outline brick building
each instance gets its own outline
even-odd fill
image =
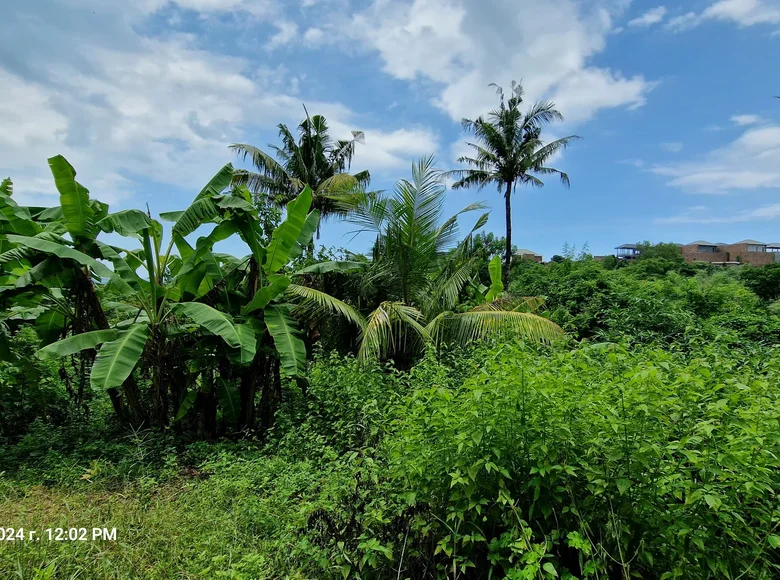
[[[748,239],[731,244],[720,242],[711,242],[703,240],[699,240],[686,244],[678,245],[685,261],[689,263],[704,262],[726,266],[734,266],[742,264],[748,264],[756,266],[762,266],[775,263],[780,263],[780,242],[772,243],[766,243]],[[619,259],[626,260],[633,260],[641,254],[641,247],[636,244],[624,244],[617,247],[615,256]]]
[[[688,263],[699,262],[706,262],[724,265],[750,264],[756,266],[762,266],[774,263],[780,263],[780,243],[768,244],[750,239],[730,244],[719,242],[715,243],[700,240],[681,246],[681,251],[684,258]]]
[[[709,242],[704,240],[698,240],[681,246],[681,252],[686,262],[692,263],[695,262],[725,263],[730,261],[728,251],[724,250],[722,244]]]
[[[530,250],[521,248],[516,250],[513,255],[513,261],[517,262],[522,261],[533,261],[539,263],[543,263],[543,256],[536,253]]]

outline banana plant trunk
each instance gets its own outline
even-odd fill
[[[275,416],[281,397],[281,382],[279,361],[269,356],[264,369],[259,411],[258,411],[260,426],[264,433],[273,427]]]
[[[124,400],[118,388],[108,389],[108,394],[117,417],[122,424],[139,427],[146,423],[147,418],[140,391],[134,378],[131,374],[123,384]],[[85,307],[95,325],[101,330],[110,329],[109,324],[101,303],[89,274],[82,270],[78,270],[77,278],[81,283],[77,283],[76,291],[83,290],[83,295],[85,299]],[[86,332],[85,329],[78,332]]]
[[[265,372],[267,366],[266,355],[259,349],[251,364],[242,374],[239,393],[240,399],[240,406],[237,424],[237,431],[241,431],[254,427],[255,415],[255,400],[258,389],[267,379]]]
[[[166,338],[161,328],[155,325],[152,329],[147,351],[152,372],[152,389],[153,411],[154,419],[158,426],[165,427],[169,421],[168,374],[166,371],[167,367]]]

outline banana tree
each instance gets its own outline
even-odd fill
[[[121,320],[112,327],[70,337],[42,349],[41,354],[59,356],[101,345],[90,374],[91,387],[96,390],[113,389],[130,379],[138,364],[151,381],[148,399],[155,424],[166,425],[170,419],[171,403],[179,407],[186,396],[186,385],[182,384],[176,349],[172,347],[171,337],[180,336],[183,321],[223,340],[227,347],[244,353],[243,358],[253,357],[255,346],[254,336],[225,314],[206,304],[194,301],[215,286],[223,271],[211,252],[214,243],[234,233],[232,228],[218,225],[210,235],[200,239],[195,250],[183,238],[205,222],[218,220],[228,196],[220,195],[232,179],[232,166],[226,165],[201,191],[188,209],[178,215],[167,247],[163,248],[163,226],[139,210],[126,210],[107,215],[95,223],[97,229],[135,239],[142,246],[135,250],[127,250],[99,242],[95,243],[101,259],[110,262],[113,268],[108,276],[107,287],[115,289],[134,314]],[[176,243],[181,255],[175,256],[172,252]]]
[[[6,279],[3,288],[5,296],[34,293],[39,295],[44,312],[36,319],[36,329],[44,345],[69,333],[76,335],[96,328],[106,330],[109,326],[96,286],[103,278],[114,282],[114,288],[125,293],[130,290],[100,261],[97,222],[107,215],[108,205],[90,198],[88,190],[75,180],[76,172],[63,156],[57,156],[48,160],[60,198],[60,205],[50,208],[25,208],[17,206],[11,198],[10,184],[0,192],[0,211],[4,217],[0,240],[3,251],[0,258],[4,271],[18,274],[13,281]],[[120,420],[138,425],[143,423],[145,416],[137,386],[131,377],[123,386],[124,399],[116,387],[110,390],[109,395]],[[80,370],[76,399],[79,406],[84,402],[86,372],[93,363],[96,353],[94,349],[85,349],[78,354]]]
[[[359,314],[346,304],[328,295],[295,283],[288,267],[289,262],[299,256],[310,244],[319,222],[320,211],[311,211],[312,193],[308,187],[287,204],[285,220],[274,229],[269,240],[265,237],[257,212],[248,202],[251,198],[248,190],[241,186],[234,188],[229,202],[221,204],[228,210],[222,215],[219,227],[236,231],[251,251],[231,273],[223,277],[216,291],[210,292],[209,297],[223,311],[253,328],[258,349],[248,366],[232,365],[231,370],[221,374],[237,392],[236,429],[242,430],[255,424],[255,397],[260,390],[260,425],[266,428],[272,424],[275,410],[280,399],[282,379],[294,379],[304,386],[307,352],[305,338],[296,318],[304,308],[315,302],[329,312],[339,314],[361,326],[362,320]]]

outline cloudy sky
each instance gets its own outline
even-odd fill
[[[206,180],[232,158],[226,145],[242,141],[262,146],[275,141],[277,123],[296,124],[307,110],[326,115],[337,137],[359,128],[366,136],[352,167],[371,170],[376,188],[387,188],[407,174],[413,158],[433,152],[442,168],[451,168],[463,150],[460,118],[478,116],[497,103],[491,84],[523,79],[529,100],[554,99],[567,121],[550,129],[549,137],[575,133],[584,137],[555,162],[572,177],[570,191],[551,181],[545,188],[521,190],[514,203],[515,242],[550,257],[565,244],[589,244],[592,253],[606,253],[619,244],[642,240],[687,242],[697,239],[780,241],[780,99],[780,14],[780,0],[689,0],[666,5],[638,0],[136,0],[127,3],[96,0],[4,0],[0,6],[0,89],[0,175],[14,178],[17,195],[26,202],[51,205],[57,200],[45,159],[62,152],[77,169],[79,180],[114,209],[149,205],[153,213],[183,208]],[[452,212],[473,201],[484,200],[494,208],[487,229],[502,231],[503,208],[495,190],[449,192]],[[323,228],[323,243],[363,250],[363,241],[351,241],[349,225],[333,223]]]

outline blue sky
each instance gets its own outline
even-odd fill
[[[696,0],[674,4],[621,0],[287,0],[140,0],[122,3],[99,0],[5,0],[0,8],[4,31],[0,39],[0,175],[13,177],[17,194],[24,202],[51,205],[57,199],[45,158],[62,152],[77,169],[80,181],[114,209],[149,205],[153,213],[183,208],[220,166],[233,160],[226,145],[240,141],[262,146],[275,141],[276,123],[296,124],[303,115],[302,105],[327,117],[336,137],[358,128],[367,134],[352,167],[372,171],[374,188],[384,189],[408,174],[412,159],[434,153],[442,170],[456,167],[455,159],[464,152],[459,119],[478,116],[496,104],[495,92],[486,85],[523,79],[529,100],[554,99],[567,121],[549,128],[549,138],[575,133],[584,137],[553,162],[573,180],[569,191],[551,180],[544,189],[521,189],[514,199],[514,243],[551,257],[565,244],[588,245],[594,254],[608,253],[616,245],[642,240],[688,242],[700,238],[726,242],[749,238],[780,243],[780,99],[780,20],[780,0]],[[503,232],[503,204],[496,190],[450,192],[447,207],[452,213],[473,201],[484,200],[493,208],[487,230]],[[321,242],[339,247],[349,243],[349,224],[327,223]],[[364,251],[368,241],[358,238],[349,248]]]

